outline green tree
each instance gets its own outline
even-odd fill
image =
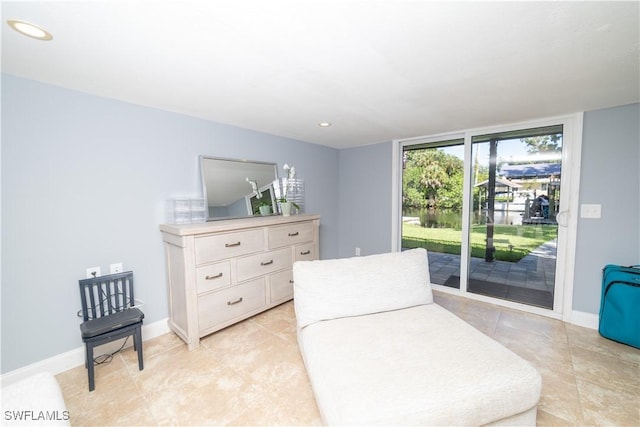
[[[427,201],[425,197],[425,190],[420,180],[421,174],[419,168],[415,167],[410,160],[406,165],[403,174],[403,206],[406,206],[416,208],[423,208],[427,207]]]
[[[562,148],[562,134],[555,134],[549,135],[523,138],[520,140],[527,145],[527,152],[531,154],[538,153],[561,152]]]
[[[405,167],[403,175],[403,197],[405,206],[421,208],[426,207],[449,209],[460,209],[462,204],[462,183],[464,167],[463,161],[456,156],[448,154],[441,150],[432,148],[405,152]]]

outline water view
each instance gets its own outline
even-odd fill
[[[405,209],[403,212],[403,223],[419,224],[424,227],[435,228],[448,228],[461,229],[462,223],[462,213],[458,211],[431,209]],[[523,211],[519,210],[517,206],[513,206],[509,211],[494,211],[494,224],[499,225],[522,225]],[[472,215],[472,224],[486,224],[486,217],[487,215],[485,211],[479,212],[475,211]]]

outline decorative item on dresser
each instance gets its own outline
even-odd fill
[[[287,177],[274,180],[272,184],[278,204],[279,211],[285,216],[287,216],[293,213],[304,213],[304,180],[295,177],[296,175],[295,167],[285,164],[283,167],[287,173]]]
[[[293,282],[292,267],[294,262],[300,260],[313,260],[319,258],[319,215],[302,214],[287,217],[273,216],[223,220],[198,224],[160,225],[165,248],[169,301],[169,327],[186,342],[190,351],[198,347],[200,338],[292,299],[293,295]]]

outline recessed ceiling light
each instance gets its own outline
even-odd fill
[[[11,27],[18,32],[22,34],[38,40],[47,41],[52,40],[52,35],[47,31],[33,24],[24,21],[18,20],[7,20],[7,24]]]
[[[329,122],[320,122],[318,125],[321,127],[330,127],[331,125],[331,123]]]

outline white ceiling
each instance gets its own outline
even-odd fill
[[[518,121],[638,102],[640,73],[639,2],[489,2],[309,0],[231,0],[23,2],[2,1],[2,72],[93,94],[337,148],[370,144],[384,141]],[[53,33],[53,41],[41,42],[15,33],[6,23],[6,19],[21,19],[40,25]],[[332,122],[329,128],[318,127],[320,121]]]

